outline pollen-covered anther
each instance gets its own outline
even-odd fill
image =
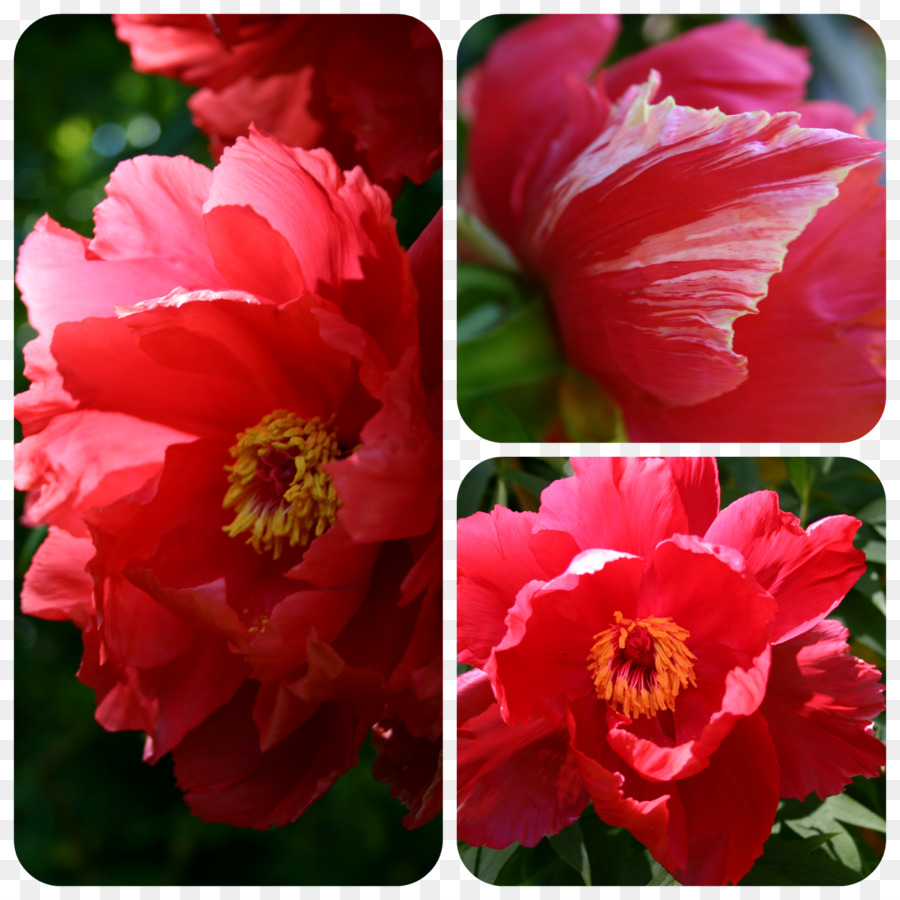
[[[687,630],[677,625],[672,618],[651,616],[639,619],[626,619],[620,611],[615,611],[615,624],[594,636],[594,643],[588,656],[588,667],[598,697],[606,701],[615,709],[632,719],[642,716],[653,717],[662,709],[674,710],[676,698],[682,689],[696,685],[693,661],[697,658],[687,647],[686,642],[690,635]]]
[[[229,451],[234,462],[225,466],[230,485],[223,501],[223,507],[236,509],[233,521],[223,528],[232,538],[248,532],[246,540],[258,553],[271,552],[277,560],[286,546],[304,546],[325,532],[336,519],[339,500],[330,476],[323,467],[340,456],[338,441],[332,430],[317,417],[303,419],[291,411],[277,410],[265,416],[260,422],[241,433]]]

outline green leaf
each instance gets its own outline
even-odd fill
[[[494,885],[504,866],[520,847],[519,843],[514,843],[505,848],[499,849],[494,849],[486,847],[472,847],[460,843],[460,856],[463,862],[472,874],[481,880]]]
[[[857,511],[855,515],[862,521],[871,525],[885,524],[886,518],[886,502],[884,497],[879,497],[866,504],[863,508]]]
[[[48,526],[39,526],[27,532],[23,541],[22,541],[17,561],[17,574],[22,578],[29,567],[34,554],[46,536],[48,531]]]
[[[521,885],[575,885],[580,887],[583,883],[581,877],[564,861],[554,851],[548,840],[543,839],[533,848],[517,847],[516,851],[507,861],[493,883],[504,886]]]
[[[852,869],[833,859],[821,850],[821,846],[831,835],[819,835],[811,838],[797,840],[776,836],[770,837],[766,842],[763,855],[741,881],[740,885],[846,885],[855,883],[860,880],[860,874]]]
[[[504,467],[502,474],[503,477],[528,491],[538,498],[551,481],[526,471],[514,468]]]
[[[592,806],[588,806],[578,820],[588,853],[592,885],[644,885],[652,876],[651,862],[652,858],[644,846],[625,829],[612,827],[601,821]]]
[[[886,832],[886,823],[885,819],[851,797],[845,794],[838,794],[825,800],[821,808],[827,808],[829,814],[835,819],[859,827],[867,828],[884,833]]]
[[[496,464],[493,460],[488,460],[477,465],[467,473],[459,487],[457,498],[457,512],[458,518],[464,518],[480,510],[487,510],[488,506],[487,499],[489,486],[497,471]]]
[[[886,543],[882,540],[870,540],[862,548],[868,563],[886,564]]]
[[[800,501],[799,517],[804,528],[808,523],[810,501],[814,484],[817,476],[817,461],[804,457],[798,458],[786,458],[785,462],[791,483],[796,491]]]
[[[461,399],[485,394],[505,388],[536,383],[561,371],[562,359],[543,303],[535,299],[522,308],[510,313],[495,329],[458,344],[458,394]]]
[[[583,835],[579,823],[575,822],[555,835],[549,836],[549,843],[559,856],[575,869],[581,876],[586,886],[592,886],[589,856]]]
[[[484,223],[471,213],[459,206],[457,213],[457,230],[459,242],[464,244],[485,262],[500,269],[513,272],[519,272],[519,265],[515,257],[503,241]]]
[[[492,304],[504,309],[511,309],[524,305],[531,295],[527,293],[521,281],[509,273],[477,264],[462,262],[457,266],[457,313],[462,329],[462,320],[484,304]]]
[[[647,886],[676,886],[680,884],[665,868],[650,856],[650,864],[653,874],[651,878],[647,883]]]

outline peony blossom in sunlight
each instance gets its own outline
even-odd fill
[[[528,847],[577,820],[589,802],[607,825],[627,828],[680,883],[706,885],[737,883],[750,869],[771,832],[779,798],[836,795],[857,775],[876,776],[885,761],[885,746],[873,735],[872,718],[885,708],[879,670],[851,656],[845,627],[828,617],[865,569],[864,556],[852,543],[860,522],[844,514],[820,520],[804,530],[794,516],[779,510],[777,493],[752,492],[720,511],[717,471],[713,459],[571,459],[574,476],[554,482],[543,492],[538,513],[494,509],[459,521],[458,628],[459,661],[476,667],[458,677],[458,834],[467,843],[499,848],[517,841]]]
[[[468,167],[461,190],[465,207],[505,242],[526,280],[546,296],[553,310],[564,352],[573,365],[593,378],[621,409],[629,439],[655,441],[841,441],[859,438],[876,424],[883,410],[885,382],[885,199],[877,156],[884,144],[861,136],[865,120],[838,102],[804,100],[810,69],[804,50],[786,46],[739,19],[702,27],[601,70],[619,32],[617,16],[542,16],[504,33],[463,83],[460,106],[469,123]]]
[[[196,125],[209,136],[214,157],[254,124],[292,146],[328,148],[344,169],[360,164],[374,181],[397,193],[406,178],[421,184],[441,165],[442,116],[441,103],[441,50],[435,35],[420,21],[403,15],[119,15],[113,16],[118,37],[130,46],[135,67],[142,72],[169,76],[201,88],[188,102]]]
[[[27,491],[26,522],[50,527],[25,579],[22,610],[47,619],[70,619],[83,630],[84,654],[78,678],[97,692],[97,719],[106,729],[146,731],[145,760],[173,753],[176,779],[192,811],[205,820],[258,828],[291,823],[350,767],[372,728],[379,754],[375,769],[410,808],[407,824],[423,825],[439,808],[441,711],[439,562],[440,442],[420,359],[437,352],[432,343],[420,346],[419,329],[440,315],[433,270],[440,273],[440,236],[408,257],[397,241],[389,196],[358,169],[343,173],[326,151],[293,149],[253,129],[225,152],[213,172],[183,157],[139,157],[119,165],[95,214],[95,237],[86,240],[44,216],[22,246],[16,278],[38,336],[24,350],[31,386],[15,403],[25,438],[16,449],[16,487]]]

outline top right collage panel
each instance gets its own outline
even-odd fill
[[[803,442],[828,443],[860,439],[880,421],[885,401],[885,53],[878,35],[859,18],[837,15],[725,17],[674,15],[552,15],[541,17],[495,16],[481,21],[464,36],[459,53],[458,405],[463,419],[480,437],[494,441]]]

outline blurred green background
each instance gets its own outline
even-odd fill
[[[776,490],[782,509],[798,516],[804,527],[829,515],[850,514],[862,521],[854,544],[866,554],[867,570],[830,617],[840,620],[849,629],[852,654],[886,671],[885,493],[879,480],[869,468],[856,460],[841,458],[719,458],[722,509],[741,496],[760,490]],[[843,793],[821,801],[813,794],[804,801],[782,800],[766,850],[740,885],[850,885],[867,876],[879,864],[885,848],[885,775],[873,779],[857,778]],[[530,849],[514,844],[501,850],[458,844],[465,866],[481,879],[499,885],[673,885],[677,883],[626,829],[608,827],[589,806],[576,823]],[[498,458],[479,463],[464,478],[457,497],[459,518],[500,505],[516,510],[538,511],[541,491],[552,481],[573,474],[567,459],[552,457],[533,458]],[[875,720],[875,735],[885,741],[885,713]]]
[[[15,613],[15,846],[20,861],[34,877],[51,884],[129,885],[134,884],[403,884],[418,880],[430,870],[441,851],[441,817],[421,829],[407,832],[399,822],[407,809],[371,776],[372,750],[365,745],[358,765],[293,825],[264,833],[202,822],[190,815],[175,784],[168,758],[153,767],[141,763],[142,734],[105,732],[94,720],[94,693],[75,679],[81,653],[80,634],[74,625],[38,620]],[[109,16],[65,16],[41,18],[19,39],[15,55],[15,240],[17,249],[42,213],[87,236],[93,232],[92,209],[104,196],[104,187],[117,162],[138,154],[185,155],[210,166],[205,136],[193,127],[185,104],[193,89],[162,77],[140,75],[131,69],[129,49],[117,41]],[[441,205],[440,172],[427,185],[408,187],[395,206],[401,240],[408,246]],[[29,532],[18,523],[23,497],[16,495],[16,592],[44,530]],[[21,347],[35,334],[17,297],[15,316],[16,392],[28,387],[21,371]]]
[[[521,275],[460,258],[458,266],[458,402],[461,416],[475,433],[490,440],[523,442],[570,440],[584,442],[628,440],[618,411],[598,386],[568,364],[561,351],[554,324],[536,287]],[[841,100],[859,113],[870,109],[874,117],[867,129],[871,137],[885,140],[886,66],[884,48],[876,32],[863,21],[850,15],[764,15],[740,16],[765,31],[770,37],[809,48],[813,72],[807,96]],[[605,66],[692,29],[727,18],[721,15],[622,15],[622,31]],[[462,38],[458,55],[459,78],[480,61],[499,35],[532,16],[495,14],[476,23]],[[463,180],[466,166],[467,125],[461,118],[458,122],[459,178]],[[479,236],[473,235],[464,213],[458,214],[459,237],[481,247]]]

